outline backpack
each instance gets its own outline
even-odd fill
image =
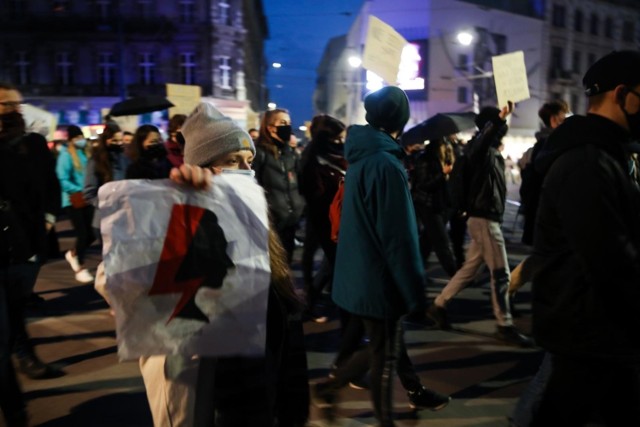
[[[337,242],[340,225],[342,205],[343,205],[344,191],[344,177],[340,182],[338,188],[330,205],[329,212],[329,218],[331,225],[331,238],[333,242]]]

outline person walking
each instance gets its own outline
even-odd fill
[[[424,270],[419,248],[416,219],[409,191],[407,175],[402,161],[404,153],[397,140],[409,119],[409,103],[406,93],[393,85],[367,95],[364,101],[368,125],[349,127],[345,145],[345,157],[349,164],[344,186],[344,195],[332,293],[334,302],[361,322],[369,339],[369,364],[371,376],[371,395],[375,416],[382,427],[393,426],[392,395],[392,380],[398,355],[402,316],[419,309],[424,305]],[[318,397],[332,408],[337,390],[331,385],[322,388]]]
[[[414,204],[418,217],[418,222],[421,227],[420,243],[423,261],[427,262],[431,249],[434,249],[440,263],[447,274],[451,277],[456,273],[457,267],[450,240],[446,230],[446,223],[452,208],[451,196],[449,188],[449,176],[454,168],[455,157],[451,143],[445,138],[430,141],[416,163],[412,175],[413,179],[411,192]]]
[[[94,206],[94,212],[92,226],[96,231],[96,235],[99,236],[100,222],[101,218],[99,213],[97,196],[100,186],[108,182],[124,179],[130,159],[124,152],[123,133],[119,126],[114,122],[107,122],[98,140],[97,145],[92,152],[92,156],[87,163],[83,192],[86,200]]]
[[[539,202],[532,257],[540,259],[540,265],[533,277],[533,333],[537,343],[551,355],[550,375],[531,426],[559,425],[570,426],[600,425],[613,426],[640,425],[640,341],[637,337],[640,323],[640,193],[633,177],[633,162],[629,151],[634,140],[640,139],[640,51],[614,51],[595,62],[584,75],[583,84],[588,100],[587,116],[571,116],[548,137],[548,151],[541,153],[535,167],[545,175]]]
[[[288,145],[292,137],[291,121],[288,111],[283,109],[275,109],[265,112],[261,122],[260,131],[260,136],[256,145],[256,154],[252,167],[255,172],[257,181],[265,189],[271,216],[276,230],[288,255],[289,262],[291,262],[295,245],[295,234],[304,209],[304,200],[298,189],[298,170],[299,154]]]
[[[497,324],[497,336],[508,342],[527,347],[533,345],[532,340],[519,332],[513,323],[510,308],[508,291],[509,277],[509,268],[503,235],[500,226],[505,208],[506,199],[505,164],[501,154],[502,138],[507,132],[506,117],[512,112],[513,104],[508,105],[501,110],[494,107],[484,107],[476,118],[476,124],[480,130],[469,143],[465,169],[465,173],[468,177],[468,191],[465,196],[469,232],[471,236],[471,242],[467,251],[465,262],[437,296],[427,310],[427,314],[442,330],[451,328],[446,315],[446,304],[469,284],[473,281],[483,263],[489,266],[491,277],[491,300]]]
[[[335,263],[336,243],[332,240],[329,213],[330,206],[346,173],[347,163],[344,157],[344,140],[346,133],[346,126],[340,121],[328,115],[320,115],[313,118],[311,125],[312,140],[304,151],[300,174],[300,188],[306,202],[306,211],[307,231],[305,239],[305,254],[312,251],[307,251],[307,245],[317,246],[321,247],[327,260],[329,270],[332,275]],[[316,303],[322,291],[322,287],[316,289],[311,271],[303,272],[307,297],[307,311],[314,322],[327,317],[315,314]],[[303,265],[303,270],[310,267]]]
[[[20,370],[32,378],[44,378],[50,373],[50,369],[37,356],[27,334],[25,322],[25,305],[34,288],[40,265],[46,258],[46,231],[53,226],[60,203],[60,191],[55,173],[55,162],[44,137],[35,133],[27,133],[24,119],[20,109],[23,97],[16,87],[7,83],[0,83],[0,408],[7,427],[25,427],[29,424],[25,399],[21,392],[11,355],[15,350]]]
[[[67,128],[67,144],[62,146],[56,162],[56,173],[61,185],[62,201],[62,207],[71,221],[76,235],[76,239],[74,247],[65,253],[65,258],[74,272],[76,280],[81,283],[91,283],[94,279],[93,275],[85,268],[84,263],[86,250],[95,239],[92,226],[92,221],[94,210],[93,206],[86,202],[82,192],[84,184],[87,159],[84,151],[87,141],[81,129],[77,126],[72,125]]]
[[[168,178],[171,170],[173,166],[168,157],[167,150],[162,142],[159,129],[153,125],[146,124],[139,127],[136,131],[132,142],[131,155],[132,162],[127,168],[125,175],[125,179],[155,179]]]

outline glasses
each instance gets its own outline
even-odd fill
[[[0,105],[4,107],[10,107],[15,108],[20,106],[24,103],[21,101],[2,101],[4,102],[0,102]]]

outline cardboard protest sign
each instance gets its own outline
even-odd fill
[[[523,50],[492,57],[493,74],[496,88],[499,107],[501,108],[507,105],[507,101],[517,102],[525,100],[530,98],[527,75],[525,64]]]
[[[389,84],[395,85],[397,81],[400,63],[403,50],[408,43],[405,39],[390,26],[374,16],[370,16],[362,61],[362,67],[375,73],[381,77]]]

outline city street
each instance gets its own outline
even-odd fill
[[[118,362],[113,319],[106,304],[90,285],[75,283],[72,272],[65,260],[60,257],[43,266],[35,291],[46,301],[29,309],[29,330],[40,357],[60,371],[60,377],[34,381],[19,375],[27,400],[33,426],[151,426],[152,422],[137,362]],[[507,418],[523,388],[536,370],[541,358],[540,349],[524,349],[503,343],[494,337],[495,327],[490,305],[488,275],[484,274],[476,284],[461,293],[450,305],[450,319],[456,328],[452,331],[433,330],[432,326],[406,323],[406,340],[409,353],[425,385],[453,397],[451,404],[439,412],[409,410],[407,395],[396,381],[395,407],[398,417],[398,426],[508,426]],[[326,377],[337,345],[338,322],[335,315],[325,324],[306,323],[305,328],[311,383],[317,382]],[[367,390],[347,389],[342,392],[338,410],[337,426],[375,425]],[[525,255],[527,250],[519,244],[519,229],[516,218],[517,206],[510,202],[504,225],[510,262],[513,268]],[[528,284],[517,296],[516,305],[519,315],[515,321],[524,333],[530,331],[530,288]],[[427,272],[431,280],[427,290],[429,300],[446,283],[445,276],[432,255]],[[74,242],[67,220],[58,224],[60,246],[63,253]],[[313,406],[310,425],[319,426],[329,425]],[[88,264],[93,270],[99,261],[99,254],[95,251],[89,257]],[[302,282],[297,260],[294,265],[297,280]],[[296,260],[300,257],[301,249],[297,249]]]

